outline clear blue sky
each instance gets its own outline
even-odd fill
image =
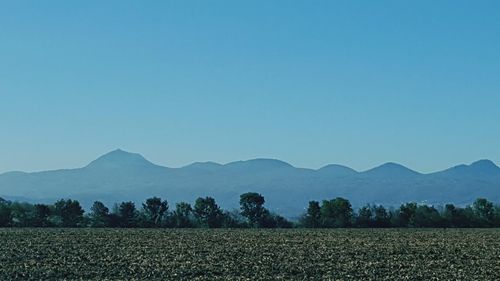
[[[432,171],[484,158],[500,163],[500,1],[245,1],[87,1],[1,1],[0,9],[0,172],[15,170],[31,171],[82,166],[102,154],[116,148],[140,153],[155,163],[176,167],[195,161],[225,162],[259,157],[278,158],[300,167],[317,168],[329,163],[341,163],[361,171],[391,160],[423,172]]]

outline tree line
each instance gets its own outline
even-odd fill
[[[482,198],[475,200],[473,204],[463,208],[450,204],[438,208],[424,204],[410,203],[403,204],[398,208],[387,208],[381,205],[367,205],[358,209],[357,213],[354,212],[349,201],[341,197],[331,200],[324,200],[321,204],[317,201],[310,201],[306,213],[300,220],[299,225],[308,228],[343,228],[347,227],[366,228],[410,227],[421,228],[473,228],[500,227],[500,206],[494,204],[486,199]]]
[[[272,213],[264,206],[265,200],[263,196],[257,193],[250,192],[240,195],[240,210],[228,211],[222,210],[213,197],[197,198],[193,206],[186,202],[175,203],[175,207],[172,211],[167,201],[157,197],[149,198],[138,207],[134,202],[130,201],[114,205],[111,210],[103,203],[99,201],[94,202],[87,215],[78,200],[62,199],[52,204],[34,204],[19,202],[11,202],[0,198],[0,227],[93,227],[100,228],[104,227],[127,228],[290,228],[294,225],[282,216]]]
[[[167,201],[157,197],[149,198],[138,207],[134,202],[129,201],[114,205],[111,210],[100,201],[95,201],[87,214],[78,201],[70,199],[62,199],[52,204],[34,204],[8,201],[0,198],[0,227],[89,227],[102,228],[107,227],[120,228],[289,228],[293,227],[316,228],[345,228],[349,227],[360,228],[417,227],[448,227],[452,228],[483,227],[500,227],[500,207],[483,198],[477,199],[473,204],[463,208],[450,204],[438,208],[424,204],[410,203],[403,204],[398,208],[386,208],[381,205],[366,205],[355,212],[348,200],[340,197],[330,200],[310,201],[307,209],[297,222],[292,222],[264,207],[265,199],[260,193],[249,192],[240,196],[240,210],[223,211],[212,197],[197,198],[193,206],[186,202],[175,203],[175,208],[171,209]]]

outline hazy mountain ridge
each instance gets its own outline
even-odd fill
[[[272,159],[258,159],[221,164],[212,162],[196,163],[180,168],[169,168],[155,165],[140,155],[119,150],[115,150],[98,158],[82,168],[31,173],[9,172],[0,175],[0,196],[14,198],[28,198],[34,201],[48,201],[64,197],[69,197],[80,200],[87,207],[95,200],[101,200],[109,204],[124,200],[131,200],[139,202],[150,196],[160,196],[166,198],[173,205],[181,200],[191,202],[199,196],[213,196],[224,208],[234,208],[238,206],[239,194],[249,191],[261,192],[265,197],[269,208],[290,216],[300,214],[310,200],[319,200],[341,196],[347,198],[356,206],[368,203],[378,203],[386,205],[397,205],[403,202],[413,201],[440,204],[451,202],[459,204],[468,204],[478,197],[484,197],[496,202],[500,202],[500,168],[490,160],[481,160],[468,165],[459,165],[446,170],[428,174],[422,174],[395,163],[387,163],[366,171],[358,172],[348,167],[337,165],[329,165],[317,170],[297,168],[283,161]]]

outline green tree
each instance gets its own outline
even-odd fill
[[[484,198],[480,198],[474,201],[473,206],[472,206],[477,222],[477,226],[484,227],[488,227],[493,225],[494,218],[495,216],[495,212],[493,203]]]
[[[358,214],[356,218],[356,226],[359,227],[365,228],[373,226],[372,225],[372,216],[373,216],[371,208],[369,205],[367,205],[359,209]]]
[[[402,227],[415,226],[414,219],[417,208],[417,204],[412,202],[413,203],[407,203],[403,205],[400,206],[398,214],[398,226]]]
[[[161,225],[162,219],[167,211],[168,209],[168,204],[166,200],[164,201],[157,197],[153,197],[146,200],[146,202],[142,204],[144,213],[146,217],[147,223],[147,225],[151,226],[155,226],[157,227]]]
[[[245,220],[241,215],[240,211],[236,209],[237,210],[228,211],[224,211],[223,214],[223,220],[222,227],[227,228],[242,228],[247,226],[244,220]]]
[[[275,222],[275,227],[278,228],[291,228],[293,227],[293,223],[289,221],[285,218],[279,215],[273,215],[273,218]]]
[[[109,226],[110,223],[109,210],[103,203],[99,201],[95,201],[92,206],[91,208],[90,219],[90,226],[93,227],[105,227]]]
[[[316,228],[321,227],[321,214],[320,205],[318,201],[310,201],[308,207],[307,211],[305,215],[302,220],[302,225],[307,228]]]
[[[463,228],[470,227],[474,224],[473,223],[467,215],[467,213],[464,209],[460,208],[457,207],[452,204],[446,204],[443,211],[442,216],[441,214],[442,219],[442,223],[444,227],[458,227]]]
[[[43,204],[35,204],[33,209],[34,213],[33,215],[32,226],[39,227],[46,227],[51,226],[49,219],[51,212],[50,206]]]
[[[261,226],[265,215],[267,215],[263,206],[265,200],[263,196],[254,192],[251,192],[240,195],[240,203],[241,215],[247,218],[249,225],[253,227],[257,227]]]
[[[464,222],[468,225],[465,227],[478,227],[480,226],[474,210],[472,206],[467,206],[463,209],[462,210],[461,214],[463,217]]]
[[[383,228],[388,227],[391,225],[390,220],[391,220],[390,215],[385,208],[381,205],[376,205],[372,207],[373,219],[373,227],[379,228]]]
[[[0,227],[6,227],[11,225],[12,221],[12,216],[10,206],[10,202],[7,201],[2,198],[0,198]]]
[[[176,208],[173,214],[174,219],[175,223],[175,226],[181,228],[188,228],[193,226],[191,218],[193,210],[190,204],[185,202],[181,202],[176,204]]]
[[[130,201],[126,202],[122,202],[119,206],[118,210],[118,215],[121,227],[137,227],[137,220],[138,216],[136,208],[134,203]]]
[[[122,225],[121,216],[120,218],[119,209],[119,205],[116,203],[114,203],[110,211],[109,210],[108,221],[108,226],[116,228],[117,227],[121,227]]]
[[[445,227],[454,227],[458,224],[457,222],[458,216],[457,218],[458,213],[458,209],[452,204],[446,204],[442,213],[443,222]]]
[[[496,205],[494,209],[494,214],[493,227],[500,227],[500,205]]]
[[[276,228],[277,226],[277,222],[274,216],[266,209],[264,209],[260,218],[256,226],[256,227],[261,228]]]
[[[60,218],[60,226],[65,227],[75,227],[80,226],[83,221],[83,217],[84,211],[81,206],[79,202],[75,200],[67,199],[68,200],[61,199],[54,204],[54,214]]]
[[[320,210],[321,212],[322,225],[326,227],[347,227],[351,225],[351,221],[353,216],[353,212],[352,207],[349,201],[343,198],[339,197],[332,200],[324,200]]]
[[[16,227],[28,227],[32,225],[33,221],[33,205],[29,204],[30,203],[18,202],[14,202],[10,204],[11,215],[12,217],[12,225]]]
[[[194,215],[198,222],[200,226],[204,227],[213,228],[218,228],[222,226],[223,217],[222,212],[218,205],[216,204],[215,199],[209,197],[204,198],[200,198],[196,199],[194,209]]]
[[[420,205],[422,206],[418,206],[416,210],[412,219],[412,223],[411,225],[415,227],[440,227],[444,226],[442,222],[442,219],[439,213],[434,207],[425,205]]]

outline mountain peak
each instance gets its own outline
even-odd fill
[[[364,174],[365,174],[388,177],[393,176],[409,176],[417,175],[421,174],[404,166],[400,164],[392,162],[387,162],[387,163],[364,172]]]
[[[387,162],[379,166],[379,168],[392,169],[408,169],[408,168],[400,164],[393,162]]]
[[[86,168],[93,168],[97,167],[102,168],[131,167],[154,166],[154,164],[145,159],[141,154],[128,152],[120,149],[117,149],[103,155],[90,163]]]
[[[294,167],[290,164],[286,162],[279,160],[275,159],[257,158],[258,159],[254,159],[243,161],[238,161],[229,163],[224,166],[226,166],[235,168],[254,169],[264,169],[287,168],[292,168]]]
[[[500,169],[493,161],[485,159],[474,162],[469,166],[472,167],[484,169]]]
[[[330,164],[319,169],[318,172],[323,173],[321,174],[326,174],[334,176],[345,176],[357,174],[357,172],[353,169],[342,165],[334,164]]]
[[[491,175],[495,175],[500,176],[500,169],[495,163],[490,160],[480,160],[468,165],[463,164],[448,169],[441,172],[437,172],[437,174],[452,176],[461,176],[478,177],[482,177]]]
[[[182,167],[182,169],[191,169],[206,170],[210,170],[217,169],[223,166],[223,165],[220,164],[215,162],[208,161],[206,162],[195,162],[186,166]]]
[[[468,166],[467,165],[467,170],[469,174],[473,174],[485,176],[483,175],[500,175],[500,168],[493,162],[489,160],[480,160],[475,162]]]

